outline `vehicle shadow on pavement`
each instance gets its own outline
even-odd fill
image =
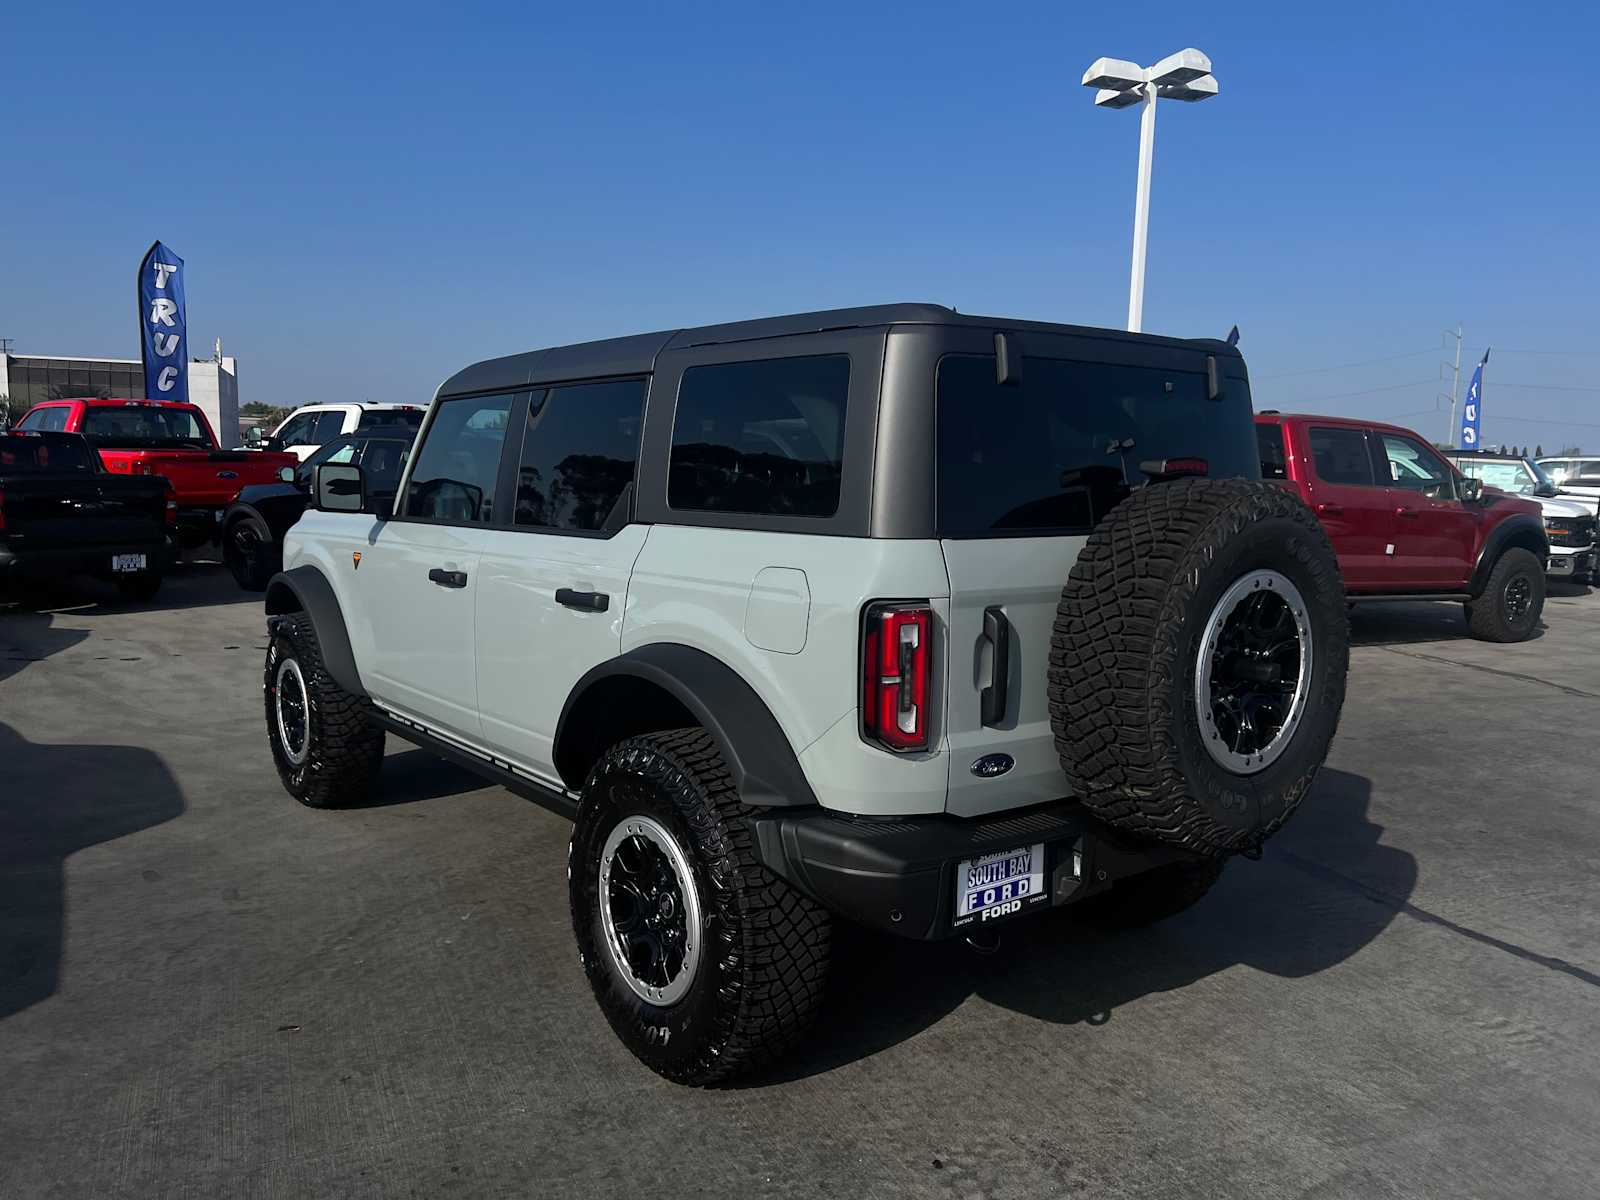
[[[1378,646],[1474,640],[1461,603],[1455,601],[1384,601],[1357,604],[1350,614],[1351,646]],[[1546,627],[1542,622],[1527,640],[1536,640],[1544,636]]]
[[[65,928],[65,859],[77,851],[157,825],[180,815],[186,806],[178,784],[156,753],[137,747],[73,744],[50,745],[30,742],[10,726],[0,722],[0,882],[0,1020],[52,995],[57,986]]]
[[[179,610],[227,604],[247,603],[262,606],[262,594],[243,591],[223,565],[206,561],[184,561],[171,568],[154,600],[139,602],[124,599],[113,584],[105,580],[89,577],[44,581],[30,586],[12,598],[10,604],[0,603],[0,617],[36,612],[92,613]]]
[[[347,810],[380,808],[451,797],[497,787],[472,772],[428,751],[417,748],[407,748],[385,755],[380,782],[364,802],[348,805]]]
[[[1383,829],[1367,820],[1372,785],[1362,776],[1324,769],[1302,810],[1267,847],[1263,863],[1234,860],[1210,894],[1188,912],[1144,929],[1120,933],[1095,926],[1063,909],[1006,926],[998,952],[980,956],[959,940],[920,944],[837,923],[830,989],[812,1033],[799,1050],[745,1086],[759,1086],[813,1075],[878,1053],[923,1032],[974,995],[998,1006],[1051,1023],[1101,1026],[1115,1020],[1118,1008],[1147,996],[1183,988],[1218,972],[1241,965],[1290,979],[1314,974],[1346,960],[1379,935],[1406,904],[1417,883],[1417,862],[1409,852],[1379,843]]]

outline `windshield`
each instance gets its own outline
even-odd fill
[[[211,440],[191,410],[131,404],[125,407],[91,407],[84,414],[81,431],[91,441],[109,446],[151,448],[211,448]]]
[[[938,363],[936,390],[938,528],[944,537],[1022,536],[1089,530],[1134,487],[1147,482],[1140,464],[1177,457],[1204,460],[1204,472],[1214,478],[1261,478],[1261,454],[1246,381],[1229,377],[1221,399],[1209,401],[1205,372],[1024,357],[1018,382],[998,384],[995,356],[950,354]]]
[[[1481,480],[1483,484],[1512,494],[1531,495],[1540,486],[1554,486],[1548,475],[1537,465],[1527,460],[1493,461],[1462,459],[1456,463],[1464,475]]]

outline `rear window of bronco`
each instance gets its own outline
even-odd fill
[[[1144,478],[1140,462],[1171,458],[1204,458],[1210,478],[1260,478],[1259,452],[1248,389],[1243,380],[1229,379],[1220,400],[1208,401],[1205,372],[1195,372],[1025,357],[1019,383],[998,384],[995,356],[951,354],[939,360],[936,391],[938,455],[937,501],[939,533],[946,537],[996,537],[1089,531]]]

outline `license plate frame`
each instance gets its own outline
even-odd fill
[[[1020,915],[1049,899],[1046,843],[1040,842],[997,851],[957,861],[953,877],[953,929],[973,924],[988,924]]]
[[[120,574],[137,573],[148,569],[148,556],[144,553],[121,553],[111,555],[111,570],[113,574]]]

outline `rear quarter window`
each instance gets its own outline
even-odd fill
[[[668,505],[674,509],[765,515],[829,517],[838,512],[850,370],[848,355],[822,355],[696,366],[684,370],[677,397],[669,462]]]

